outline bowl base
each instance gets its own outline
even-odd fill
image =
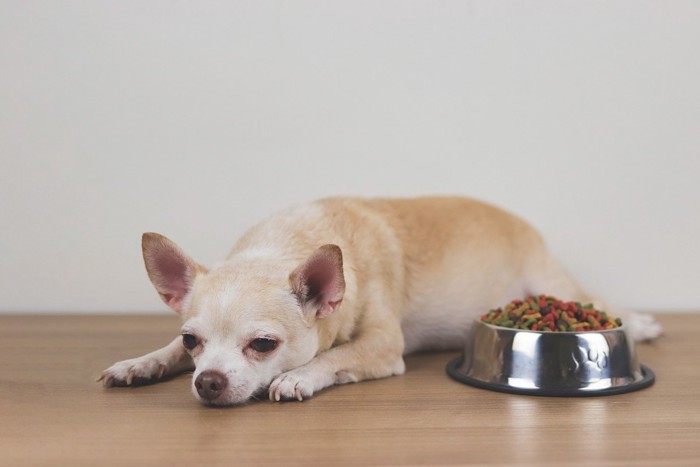
[[[463,358],[459,357],[449,362],[446,368],[448,375],[457,381],[476,387],[489,390],[524,395],[544,396],[557,397],[579,397],[602,396],[620,394],[634,391],[649,387],[655,382],[655,374],[650,368],[644,365],[639,365],[643,376],[640,380],[625,385],[594,390],[568,389],[551,389],[529,388],[520,388],[501,383],[494,383],[482,381],[465,375],[459,371]]]

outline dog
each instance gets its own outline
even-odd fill
[[[143,256],[149,278],[164,302],[182,318],[181,334],[165,347],[138,358],[122,361],[105,370],[99,379],[106,386],[128,386],[153,382],[193,370],[192,392],[201,403],[214,406],[238,405],[266,393],[271,400],[303,400],[330,386],[404,374],[404,355],[415,351],[462,349],[472,321],[482,313],[528,295],[544,293],[568,300],[595,302],[546,249],[541,236],[522,219],[484,202],[460,197],[425,197],[412,199],[329,198],[291,208],[260,223],[242,236],[225,260],[210,270],[194,261],[172,241],[154,232],[142,235]],[[662,329],[651,316],[634,314],[627,317],[627,331],[634,340],[654,339]]]

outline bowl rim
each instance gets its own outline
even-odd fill
[[[609,333],[620,332],[620,331],[625,332],[627,328],[624,321],[621,325],[611,329],[582,331],[545,331],[514,328],[495,325],[482,320],[479,316],[475,320],[476,322],[493,329],[504,331],[533,333],[547,335],[585,335]]]

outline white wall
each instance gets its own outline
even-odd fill
[[[164,309],[146,277],[140,255],[140,232],[154,230],[170,236],[204,264],[221,259],[238,235],[253,222],[292,203],[333,194],[381,195],[462,194],[489,200],[524,216],[542,231],[550,245],[588,288],[622,307],[657,310],[700,310],[700,2],[682,1],[341,1],[0,1],[0,311],[144,311]]]

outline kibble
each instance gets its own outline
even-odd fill
[[[612,318],[604,311],[595,309],[593,305],[570,301],[563,301],[551,296],[543,295],[529,296],[523,300],[514,300],[502,308],[493,309],[480,317],[482,321],[496,326],[535,331],[566,332],[600,331],[617,328],[622,324],[621,320]]]

